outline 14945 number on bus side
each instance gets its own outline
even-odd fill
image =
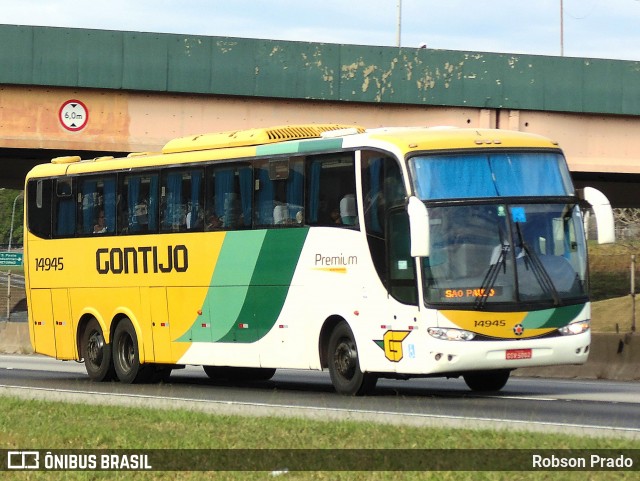
[[[63,270],[64,266],[63,257],[43,257],[41,258],[35,258],[36,271],[49,271],[53,270],[56,271]]]

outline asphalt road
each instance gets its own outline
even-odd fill
[[[58,361],[40,356],[0,355],[0,395],[4,395],[106,404],[117,404],[170,409],[184,408],[223,414],[296,416],[326,420],[331,419],[365,420],[393,424],[408,424],[420,426],[445,426],[473,428],[512,429],[527,431],[561,432],[592,436],[610,436],[640,439],[640,383],[627,382],[544,379],[512,377],[501,392],[489,395],[473,393],[459,379],[416,379],[408,381],[380,380],[374,395],[358,398],[338,395],[333,390],[327,373],[285,370],[278,371],[272,380],[239,385],[210,381],[200,367],[191,367],[173,372],[167,384],[125,385],[118,383],[94,383],[88,379],[83,364]]]

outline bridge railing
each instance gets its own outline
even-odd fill
[[[0,321],[23,322],[27,322],[27,306],[25,288],[24,275],[18,272],[12,272],[10,276],[5,272],[0,272]],[[9,288],[8,281],[11,283]]]

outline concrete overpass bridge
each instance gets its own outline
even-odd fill
[[[157,150],[171,138],[197,133],[294,123],[351,123],[369,127],[405,125],[479,127],[510,129],[542,134],[557,140],[565,151],[576,184],[594,186],[604,191],[616,207],[640,207],[640,62],[387,47],[378,47],[149,33],[0,25],[0,187],[20,188],[27,169],[52,157],[74,153],[87,157]]]

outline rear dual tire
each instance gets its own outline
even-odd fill
[[[148,382],[153,379],[155,372],[155,366],[151,364],[140,364],[139,345],[135,329],[129,319],[125,318],[120,321],[115,330],[113,338],[113,363],[116,375],[120,382],[128,384]]]
[[[81,339],[81,355],[84,360],[85,367],[90,380],[97,382],[104,382],[116,379],[123,383],[162,382],[167,382],[174,366],[158,364],[141,364],[140,360],[137,335],[131,321],[127,318],[121,320],[116,328],[111,344],[106,343],[103,331],[98,321],[94,318],[87,323]]]
[[[87,373],[91,380],[98,382],[109,381],[113,380],[115,376],[115,372],[112,360],[112,354],[111,345],[106,343],[104,335],[101,327],[97,320],[93,318],[88,323],[83,333],[81,344],[81,353]]]

